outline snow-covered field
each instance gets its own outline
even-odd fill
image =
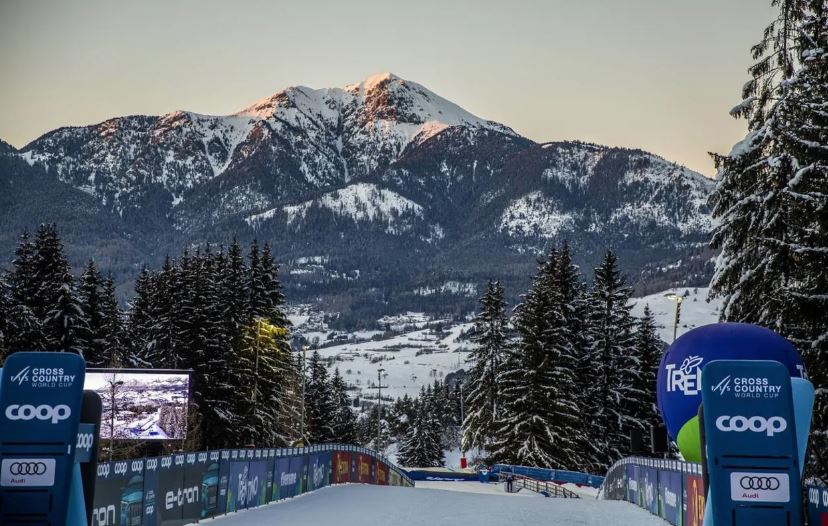
[[[436,321],[421,313],[408,313],[384,317],[378,321],[378,328],[402,331],[406,327],[413,330],[401,332],[382,340],[370,340],[382,335],[382,331],[360,331],[353,333],[331,333],[324,324],[321,315],[306,307],[290,315],[295,330],[313,343],[338,342],[343,343],[320,349],[321,356],[333,359],[331,368],[337,367],[348,383],[355,387],[362,398],[376,399],[377,370],[383,367],[383,397],[417,396],[421,386],[430,384],[459,369],[468,369],[467,361],[472,344],[460,336],[471,329],[472,323],[449,324],[442,333],[432,329]],[[708,288],[677,288],[631,300],[633,316],[642,316],[645,304],[649,306],[654,315],[660,338],[667,343],[672,342],[675,301],[668,298],[666,294],[676,294],[683,297],[680,323],[677,331],[679,336],[695,327],[717,322],[721,300],[707,301]]]
[[[466,482],[456,483],[451,492],[434,482],[430,487],[404,488],[362,485],[348,485],[329,487],[301,497],[215,519],[216,526],[267,526],[281,524],[297,524],[319,526],[352,526],[375,525],[416,526],[426,524],[436,526],[501,526],[511,524],[530,526],[665,526],[666,522],[627,502],[589,499],[524,498],[519,495],[496,494],[497,486]]]
[[[708,301],[709,288],[674,288],[644,297],[633,299],[632,315],[642,317],[645,305],[649,306],[655,318],[659,337],[664,341],[670,344],[673,340],[673,327],[676,305],[675,301],[667,297],[668,294],[674,294],[682,297],[680,320],[677,331],[677,337],[696,327],[709,324],[717,323],[721,305],[721,298]]]

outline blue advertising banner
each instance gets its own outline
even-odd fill
[[[68,506],[69,489],[74,463],[85,373],[85,363],[79,356],[69,353],[22,353],[14,353],[6,359],[0,378],[0,504],[0,523],[37,522],[60,526],[66,523]]]
[[[97,477],[92,515],[92,526],[140,526],[142,522],[144,503],[144,460],[101,462],[97,467]]]
[[[220,515],[227,512],[227,497],[229,489],[230,467],[231,465],[230,460],[231,450],[222,450],[219,453],[220,458],[219,463],[218,497],[217,502],[217,506],[215,515]]]
[[[159,490],[159,480],[162,458],[172,458],[170,457],[155,457],[144,460],[143,512],[142,522],[143,526],[155,526],[160,523],[159,514],[160,508],[164,506],[163,497],[160,500],[158,496]],[[97,497],[97,484],[96,486],[96,499]],[[100,476],[97,482],[100,483]]]
[[[808,511],[809,525],[814,526],[828,526],[828,487],[816,486],[810,486],[807,488],[808,500]]]
[[[657,488],[658,480],[658,474],[657,470],[652,468],[642,467],[639,471],[638,487],[639,487],[638,495],[639,501],[639,506],[649,511],[653,514],[658,514]]]
[[[659,470],[658,475],[659,503],[659,516],[663,518],[672,524],[677,526],[682,524],[682,499],[683,495],[682,480],[682,473],[675,471],[663,470]]]
[[[297,483],[295,489],[295,495],[300,495],[306,491],[307,485],[306,457],[302,455],[298,456],[290,457],[290,472],[296,475]]]
[[[267,503],[267,487],[268,471],[272,471],[272,464],[265,459],[251,461],[249,465],[248,482],[248,486],[246,502],[246,507],[254,507]]]
[[[718,360],[705,365],[702,377],[704,420],[708,459],[710,506],[716,524],[745,523],[801,524],[803,520],[799,460],[789,369],[779,362],[744,360],[730,361]]]
[[[312,454],[309,457],[309,465],[308,470],[309,474],[308,481],[308,491],[312,491],[320,488],[329,485],[330,481],[331,465],[331,456],[330,452]]]
[[[638,494],[639,491],[638,476],[639,467],[635,465],[627,465],[625,468],[625,475],[627,491],[627,501],[637,505],[639,501]]]
[[[246,508],[247,496],[247,483],[249,468],[249,463],[246,459],[245,455],[240,456],[238,450],[232,450],[231,456],[228,480],[228,487],[225,501],[226,503],[225,508],[226,512],[231,512]]]
[[[293,497],[299,494],[299,485],[300,473],[293,471],[291,464],[291,457],[282,457],[276,459],[276,474],[273,481],[273,490],[276,497],[272,500],[286,499]]]

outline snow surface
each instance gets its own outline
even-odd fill
[[[644,306],[648,305],[655,318],[658,336],[665,342],[671,343],[673,339],[673,326],[676,304],[674,300],[669,299],[666,295],[673,294],[683,297],[681,308],[680,320],[677,332],[677,337],[696,327],[710,324],[717,323],[722,302],[720,298],[708,301],[709,288],[703,287],[697,288],[675,288],[640,298],[632,298],[632,314],[637,317],[643,316]]]
[[[437,526],[501,526],[511,524],[530,526],[665,526],[666,522],[627,502],[590,499],[523,498],[519,495],[495,494],[488,485],[460,481],[451,491],[428,487],[406,488],[352,484],[328,487],[300,497],[214,519],[217,526],[266,526],[280,524],[296,524],[318,526],[357,526],[372,525],[419,526],[425,524]]]
[[[520,236],[554,237],[562,230],[571,230],[575,221],[571,214],[557,210],[557,206],[554,200],[545,196],[537,190],[511,202],[502,214],[499,226],[499,230],[513,237]]]
[[[312,206],[328,209],[339,216],[348,217],[356,221],[386,222],[386,233],[397,234],[408,229],[408,225],[403,224],[398,220],[405,214],[422,217],[423,213],[422,206],[392,191],[380,188],[372,183],[358,183],[323,195],[317,199],[282,207],[287,217],[287,224],[290,225],[299,219],[303,219]],[[253,227],[276,216],[278,208],[274,208],[248,217],[244,220]]]

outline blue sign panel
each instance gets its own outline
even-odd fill
[[[638,491],[639,493],[638,475],[639,467],[635,465],[630,464],[625,467],[625,474],[627,490],[627,501],[638,505]]]
[[[710,495],[715,525],[722,526],[734,524],[802,524],[800,473],[789,369],[780,363],[772,361],[719,361],[710,362],[703,370],[702,381],[705,429],[708,457],[708,470],[710,478]]]
[[[297,494],[298,480],[298,475],[290,471],[290,457],[277,457],[274,469],[274,480],[271,500],[278,500],[295,496]]]
[[[266,460],[255,460],[249,463],[248,484],[248,488],[246,494],[246,503],[247,507],[254,507],[267,503],[267,486],[268,472],[272,464]]]
[[[0,475],[0,523],[37,522],[59,526],[65,524],[67,516],[69,489],[75,457],[85,369],[85,363],[79,356],[68,353],[16,353],[6,359],[0,382]]]
[[[675,471],[659,470],[658,476],[659,500],[659,516],[665,519],[672,524],[679,525],[682,523],[682,500],[683,495],[682,486],[682,473]]]
[[[247,484],[249,468],[249,461],[238,459],[230,462],[228,489],[226,497],[226,512],[231,512],[246,508],[247,498]]]
[[[331,455],[330,452],[310,454],[308,469],[308,491],[312,491],[328,485],[330,478]]]

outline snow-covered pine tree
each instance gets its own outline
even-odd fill
[[[748,135],[726,156],[715,155],[718,184],[711,198],[714,216],[720,220],[710,245],[721,250],[711,288],[711,295],[723,297],[722,320],[755,323],[774,329],[794,342],[806,361],[811,378],[819,392],[811,442],[813,472],[828,480],[828,411],[828,376],[825,357],[828,352],[828,320],[823,316],[828,302],[828,228],[828,118],[824,109],[828,101],[828,59],[826,55],[828,6],[824,0],[779,0],[773,3],[779,8],[777,17],[766,29],[760,42],[750,50],[756,62],[749,70],[752,78],[743,88],[743,100],[731,114],[748,119]]]
[[[564,322],[570,333],[574,353],[575,389],[572,395],[575,403],[579,408],[579,419],[572,423],[571,434],[575,441],[575,450],[572,469],[585,472],[590,469],[590,459],[595,457],[595,445],[586,434],[589,428],[588,416],[584,410],[587,406],[587,394],[592,382],[592,371],[589,357],[585,330],[587,314],[586,287],[578,266],[573,262],[571,248],[565,242],[558,253],[558,275],[557,282],[561,297],[562,311]]]
[[[42,339],[41,326],[40,322],[27,307],[17,301],[12,291],[12,287],[0,276],[0,364],[7,355],[14,352],[39,349],[39,343]]]
[[[79,280],[78,289],[78,300],[86,317],[88,330],[79,335],[84,349],[84,356],[88,367],[101,367],[109,365],[110,361],[105,355],[104,349],[108,334],[105,333],[105,327],[101,294],[102,278],[93,260],[89,259]]]
[[[149,332],[152,323],[150,309],[151,309],[153,280],[150,271],[144,266],[135,280],[134,295],[129,304],[129,312],[126,323],[126,344],[124,348],[124,355],[121,360],[121,364],[128,367],[151,367],[152,363],[147,355]]]
[[[123,364],[123,356],[124,350],[122,318],[116,295],[114,281],[110,273],[102,281],[100,295],[100,307],[102,319],[99,333],[103,343],[102,349],[105,365],[112,366]]]
[[[570,428],[579,424],[579,409],[574,396],[577,387],[573,339],[563,315],[563,304],[557,280],[559,258],[557,250],[553,249],[548,259],[539,266],[531,288],[515,311],[514,324],[519,336],[519,341],[510,353],[499,379],[502,404],[497,436],[491,449],[492,457],[496,460],[525,465],[568,468],[576,464],[577,441]]]
[[[43,325],[46,333],[47,350],[76,353],[83,357],[90,351],[85,345],[87,341],[85,335],[89,330],[84,312],[71,282],[71,276],[67,274],[65,278],[70,280],[59,287],[52,309],[47,312]]]
[[[439,419],[436,414],[437,410],[433,401],[431,388],[427,389],[422,389],[416,405],[416,414],[400,446],[398,461],[405,467],[438,467],[444,465],[444,455],[441,440],[441,431]]]
[[[661,357],[665,348],[665,343],[660,340],[656,332],[654,317],[648,305],[644,307],[643,316],[638,322],[635,334],[635,349],[640,363],[640,374],[638,378],[639,385],[634,386],[634,390],[641,393],[638,404],[634,405],[635,412],[632,416],[638,421],[644,423],[646,437],[650,429],[660,424],[660,419],[656,402],[656,379]]]
[[[589,423],[588,439],[596,445],[596,456],[592,461],[591,472],[603,472],[629,449],[631,428],[637,427],[643,430],[643,424],[634,418],[635,407],[641,394],[636,388],[640,383],[640,364],[634,348],[634,322],[627,304],[630,297],[631,291],[619,270],[616,255],[611,251],[607,251],[600,266],[595,269],[593,284],[587,299],[588,314],[586,332],[588,356],[592,372],[588,393],[586,412]]]
[[[311,443],[323,443],[332,441],[335,435],[333,424],[335,418],[336,406],[328,375],[327,370],[318,351],[314,351],[308,363],[308,376],[305,393],[305,400],[308,422],[308,435]]]
[[[474,320],[474,335],[473,340],[476,345],[468,360],[471,364],[466,383],[465,400],[465,415],[463,425],[463,450],[470,450],[474,448],[485,450],[494,435],[497,418],[498,390],[498,376],[507,352],[507,339],[506,334],[508,321],[505,310],[504,289],[498,281],[489,281],[484,295],[480,300],[481,310]]]
[[[355,443],[357,439],[356,420],[347,391],[347,384],[340,374],[338,368],[335,370],[331,380],[331,389],[335,403],[335,411],[333,423],[333,437],[332,441],[343,443]]]

